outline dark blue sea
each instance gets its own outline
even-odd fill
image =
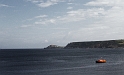
[[[0,75],[124,75],[124,49],[3,49],[1,50],[0,51]],[[106,59],[107,62],[105,63],[95,63],[95,61],[101,58],[101,57],[105,59]]]

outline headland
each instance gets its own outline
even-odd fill
[[[47,47],[43,49],[53,49],[64,48],[68,49],[66,48],[124,48],[124,39],[120,39],[118,40],[112,40],[98,41],[93,41],[79,42],[74,42],[68,43],[65,47],[54,45],[50,45]]]

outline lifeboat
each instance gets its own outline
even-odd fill
[[[97,63],[106,63],[106,60],[104,59],[100,59],[95,62]]]

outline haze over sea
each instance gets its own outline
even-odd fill
[[[0,50],[0,75],[124,75],[124,49],[3,49],[5,50]],[[102,57],[108,61],[105,63],[96,63],[94,62]]]

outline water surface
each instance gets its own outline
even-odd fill
[[[0,50],[0,75],[123,75],[124,73],[124,49],[43,49],[45,50],[41,49],[9,49],[7,50]],[[107,60],[107,62],[105,63],[95,63],[95,61],[101,57]]]

